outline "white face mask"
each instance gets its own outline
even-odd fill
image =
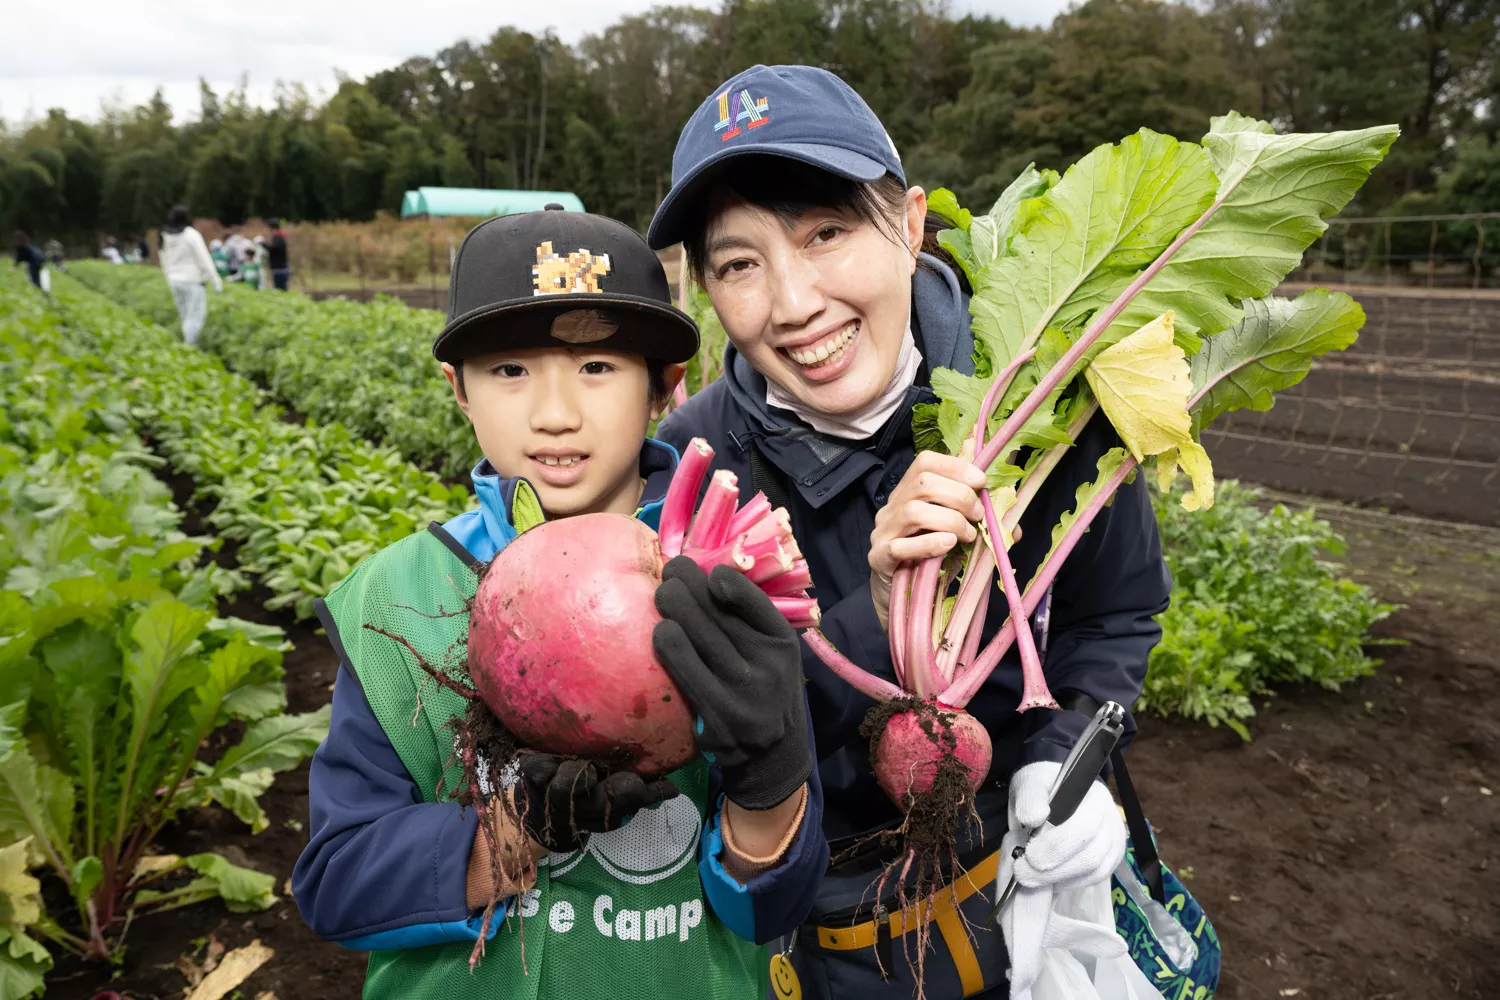
[[[850,414],[830,415],[812,409],[768,379],[766,400],[769,405],[790,411],[821,433],[837,438],[857,440],[869,437],[879,430],[900,406],[908,389],[914,382],[921,360],[908,322],[891,379],[879,395],[861,410]]]

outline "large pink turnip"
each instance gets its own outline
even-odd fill
[[[549,752],[615,762],[649,776],[662,775],[688,763],[696,753],[693,735],[694,714],[652,651],[652,630],[660,618],[653,601],[664,559],[655,532],[637,519],[600,512],[546,523],[524,533],[501,552],[481,581],[471,612],[467,666],[477,693],[522,745]]]

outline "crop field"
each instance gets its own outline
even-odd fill
[[[171,810],[149,805],[123,860],[222,858],[168,870],[150,884],[120,879],[118,919],[94,921],[116,965],[90,952],[90,922],[64,874],[113,848],[90,839],[80,791],[74,816],[57,811],[47,828],[65,863],[28,862],[32,883],[2,883],[0,933],[29,945],[0,951],[0,985],[18,969],[45,980],[47,997],[178,996],[232,951],[258,942],[273,953],[240,984],[240,996],[296,1000],[357,995],[364,957],[318,940],[298,916],[287,882],[307,835],[306,757],[322,736],[337,660],[311,617],[312,602],[374,550],[471,504],[464,478],[478,454],[427,349],[441,317],[388,298],[366,303],[230,290],[212,298],[200,351],[179,343],[171,297],[155,269],[77,265],[46,300],[13,272],[0,272],[0,335],[7,377],[0,393],[0,568],[7,574],[0,634],[29,635],[40,615],[90,580],[112,596],[53,629],[34,657],[7,638],[0,654],[51,671],[80,624],[134,665],[141,657],[140,621],[170,600],[187,610],[202,648],[169,668],[201,687],[209,662],[243,661],[228,722],[161,741],[191,776]],[[1226,485],[1211,516],[1185,517],[1172,502],[1158,508],[1175,587],[1141,711],[1136,780],[1164,852],[1214,918],[1226,955],[1221,997],[1482,997],[1500,972],[1494,941],[1500,824],[1491,792],[1500,782],[1500,724],[1481,710],[1499,695],[1500,532],[1336,504],[1309,511],[1299,498]],[[1485,459],[1479,434],[1439,427],[1437,410],[1483,413],[1477,389],[1463,408],[1368,367],[1381,355],[1350,354],[1339,372],[1316,369],[1307,390],[1388,401],[1407,391],[1432,420],[1419,426],[1347,417],[1379,449]],[[50,707],[1,681],[0,776],[17,762],[16,726],[38,742]],[[1380,334],[1389,357],[1429,354],[1436,372],[1447,355],[1398,306]],[[1317,404],[1292,397],[1229,428],[1270,438],[1290,411],[1296,435],[1311,427]],[[1210,444],[1228,474],[1256,468],[1257,452],[1231,453],[1224,441]],[[0,851],[27,835],[0,797]],[[1332,476],[1277,483],[1337,497]],[[284,748],[242,767],[243,749],[271,741]],[[1462,515],[1366,494],[1392,508]],[[1348,440],[1319,423],[1320,442]],[[1372,334],[1383,322],[1369,299]]]

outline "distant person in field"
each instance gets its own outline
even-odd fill
[[[65,251],[63,245],[56,239],[49,239],[43,246],[43,251],[49,265],[58,270],[63,270],[65,265]]]
[[[223,284],[202,236],[192,225],[187,207],[179,204],[170,209],[159,237],[159,248],[161,268],[170,286],[181,319],[184,342],[195,345],[206,319],[206,284],[211,282],[217,291],[222,291]]]
[[[125,262],[123,256],[120,251],[117,240],[113,237],[109,237],[102,248],[101,252],[101,256],[112,264],[122,264]]]
[[[150,259],[150,249],[146,237],[143,233],[138,239],[136,246],[138,261],[142,263],[149,263]]]
[[[28,233],[18,229],[15,233],[15,263],[26,265],[30,281],[39,288],[43,287],[42,278],[42,268],[46,263],[46,258],[42,250],[33,243]]]
[[[269,266],[274,287],[278,291],[288,291],[290,273],[287,238],[279,219],[273,217],[267,222],[272,232],[269,242]]]
[[[243,235],[238,226],[233,226],[230,231],[230,235],[226,239],[224,247],[229,270],[229,280],[240,280],[242,276],[240,272],[253,253],[254,249],[253,243]]]

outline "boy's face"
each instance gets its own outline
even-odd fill
[[[442,364],[460,407],[471,421],[482,451],[503,478],[524,477],[533,485],[550,518],[605,511],[633,515],[640,497],[639,454],[650,420],[660,416],[662,407],[649,397],[649,376],[645,360],[637,355],[604,349],[538,348],[503,351],[464,359],[464,391],[460,393],[453,365]],[[681,366],[668,366],[668,389],[681,375]]]

